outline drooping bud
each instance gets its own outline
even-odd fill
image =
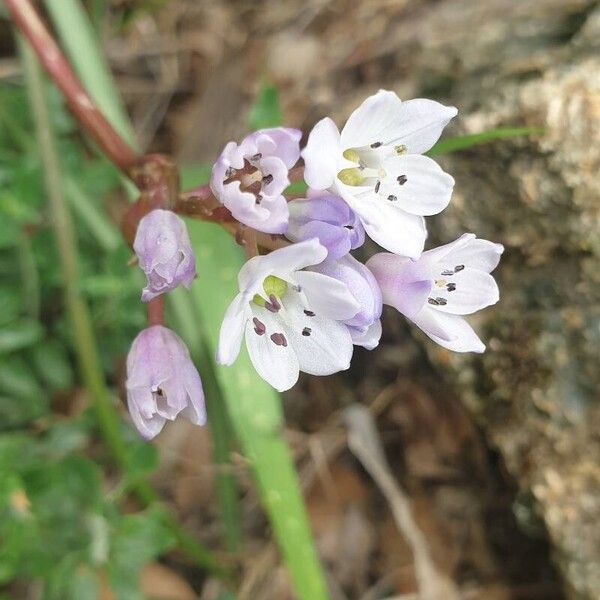
[[[128,408],[132,419],[141,436],[149,440],[156,436],[163,428],[166,420],[174,420],[180,413],[196,425],[205,425],[206,416],[202,384],[198,373],[192,362],[186,344],[173,332],[162,325],[155,325],[141,331],[133,342],[127,358],[127,377],[126,384]]]
[[[345,201],[335,195],[323,194],[304,199],[296,200],[289,203],[290,219],[286,237],[293,241],[301,241],[315,237],[328,251],[328,260],[340,258],[363,244],[365,239],[365,233],[361,222]]]
[[[182,219],[171,211],[156,209],[149,213],[140,220],[133,246],[139,261],[139,265],[146,275],[147,283],[142,292],[142,302],[148,302],[160,294],[172,290],[181,284],[189,288],[196,275],[195,259],[186,226]]]

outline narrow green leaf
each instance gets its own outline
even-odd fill
[[[205,396],[209,425],[213,442],[213,456],[217,469],[215,483],[220,515],[224,530],[224,536],[227,549],[233,553],[239,550],[242,529],[238,485],[232,471],[231,454],[234,449],[235,441],[225,401],[215,373],[214,358],[207,343],[205,331],[200,322],[200,318],[189,292],[181,288],[168,295],[168,306],[176,324],[175,329],[185,342],[201,375]]]
[[[43,334],[43,328],[37,321],[30,319],[23,319],[0,328],[0,354],[14,351],[31,346],[40,340]]]
[[[7,395],[26,400],[33,400],[46,397],[38,382],[36,377],[29,364],[21,356],[8,356],[1,359],[0,364],[0,391]]]
[[[513,127],[511,128],[499,128],[475,134],[468,134],[444,139],[436,143],[426,154],[429,156],[436,156],[470,148],[474,146],[489,143],[496,140],[540,134],[544,131],[542,128],[528,127]]]
[[[31,354],[32,362],[40,378],[50,389],[55,390],[67,389],[72,386],[74,377],[70,361],[65,348],[61,343],[56,340],[46,340],[31,349]]]
[[[254,104],[251,108],[248,119],[250,128],[254,130],[278,126],[282,124],[282,114],[279,102],[278,92],[276,87],[263,81],[260,89]]]
[[[73,177],[65,177],[65,190],[67,198],[74,211],[82,220],[94,236],[98,243],[106,252],[110,252],[114,250],[123,242],[118,229],[113,223],[111,223],[104,213],[80,186]]]
[[[128,118],[121,102],[119,93],[110,74],[106,61],[102,53],[97,34],[81,4],[78,0],[45,0],[44,3],[57,30],[68,54],[72,57],[77,56],[77,60],[73,61],[74,66],[84,85],[94,99],[102,109],[106,117],[120,135],[132,145],[135,145],[135,136]]]
[[[73,64],[81,76],[85,86],[109,120],[132,147],[137,148],[137,142],[127,114],[123,106],[118,91],[102,53],[97,37],[81,3],[77,0],[46,0],[48,9],[53,18],[61,40]],[[226,570],[221,567],[213,555],[182,528],[174,517],[168,516],[164,519],[176,537],[181,550],[199,565],[221,578],[226,576]],[[144,481],[140,481],[134,488],[136,495],[146,505],[156,504],[158,500],[152,488]],[[134,185],[129,181],[122,180],[123,187],[131,199],[139,195]],[[113,448],[113,453],[121,465],[126,462],[119,448]],[[106,440],[111,447],[111,438],[110,433]]]
[[[281,434],[282,422],[281,402],[278,393],[258,376],[244,349],[232,367],[216,367],[217,375],[237,437],[252,468],[260,496],[294,583],[299,600],[322,600],[328,598],[325,582],[318,562],[306,513],[295,470],[288,448]],[[226,308],[237,292],[237,274],[245,259],[242,250],[232,242],[232,238],[218,225],[188,220],[188,228],[202,274],[201,279],[192,285],[192,294],[212,348],[216,348],[221,322]],[[191,171],[182,170],[184,186],[189,187],[200,182]]]

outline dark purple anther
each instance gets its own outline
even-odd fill
[[[281,333],[275,333],[270,336],[270,340],[271,339],[275,345],[280,346],[287,347],[287,340],[285,336]]]
[[[266,327],[258,318],[254,317],[253,319],[254,329],[255,333],[260,336],[265,334],[266,332]]]

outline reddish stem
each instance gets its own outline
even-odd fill
[[[148,326],[159,325],[164,325],[164,309],[165,305],[164,296],[160,296],[156,297],[147,303],[147,314]]]
[[[133,149],[119,136],[97,107],[79,81],[65,57],[45,26],[30,0],[4,0],[14,24],[28,40],[46,71],[65,97],[68,106],[74,116],[100,147],[110,160],[126,174],[138,158]]]

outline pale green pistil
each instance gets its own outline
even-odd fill
[[[269,298],[273,295],[277,298],[282,298],[286,291],[288,286],[287,282],[282,279],[272,275],[268,275],[263,282],[263,289],[267,298]],[[255,294],[252,301],[255,304],[264,308],[266,301],[260,294]]]

